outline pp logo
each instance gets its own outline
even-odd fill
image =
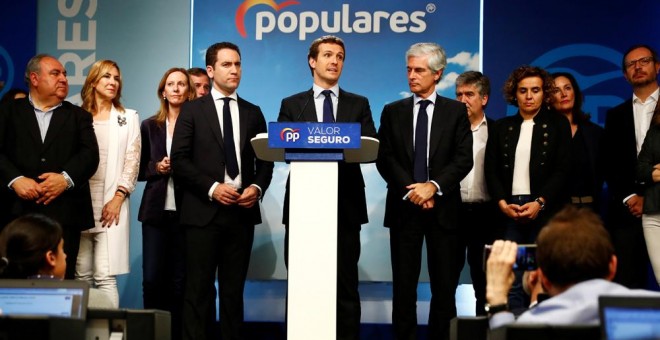
[[[299,129],[285,128],[280,132],[280,137],[282,141],[295,143],[300,137]]]
[[[0,46],[0,97],[2,95],[13,87],[14,75],[14,65],[11,57],[7,50],[4,47]]]

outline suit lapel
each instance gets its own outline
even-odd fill
[[[69,114],[67,110],[61,110],[62,106],[61,106],[54,110],[51,118],[49,126],[47,130],[46,136],[44,140],[42,150],[46,150],[54,140],[56,140],[59,133],[62,129],[64,125],[69,118]]]
[[[429,159],[432,159],[433,155],[437,151],[441,136],[444,126],[441,121],[443,109],[444,102],[438,94],[434,103],[433,118],[431,122],[431,128],[429,140]]]
[[[303,97],[300,97],[300,105],[303,111],[300,119],[295,121],[298,121],[318,122],[316,110],[314,94],[313,89],[309,89]]]
[[[242,103],[242,99],[237,96],[238,101],[239,115],[238,113],[239,121],[240,136],[239,141],[239,149],[241,153],[242,153],[247,137],[247,129],[250,111],[246,109]]]
[[[351,112],[350,109],[352,105],[350,98],[345,95],[343,90],[339,89],[338,103],[337,107],[337,111],[335,117],[336,117],[335,122],[353,122],[350,119]]]
[[[43,143],[40,131],[39,126],[33,106],[29,104],[27,100],[24,102],[28,103],[25,108],[25,111],[18,115],[19,119],[23,121],[23,126],[26,126],[31,136],[36,144],[41,146]]]
[[[218,112],[216,110],[215,104],[212,96],[208,95],[200,98],[203,114],[207,121],[211,129],[213,134],[221,149],[224,149],[224,144],[218,116]]]
[[[413,155],[414,145],[413,147],[414,129],[413,123],[414,117],[413,113],[414,107],[413,102],[413,97],[409,97],[408,99],[402,102],[402,106],[400,112],[397,116],[399,117],[397,124],[401,129],[402,132],[404,149],[405,150],[411,165],[413,161]]]

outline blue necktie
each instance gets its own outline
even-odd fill
[[[239,171],[235,147],[233,132],[233,127],[230,110],[229,103],[233,99],[229,97],[225,97],[221,99],[224,101],[223,110],[223,136],[225,155],[226,171],[230,178],[233,179],[239,174]]]
[[[326,123],[334,123],[335,121],[333,113],[333,108],[331,96],[332,92],[331,90],[324,90],[321,92],[325,97],[323,105],[323,122]]]
[[[427,106],[432,102],[428,100],[421,100],[419,103],[419,108],[415,133],[414,165],[413,166],[413,178],[416,183],[424,183],[428,180],[427,157],[427,148],[428,144],[427,140],[428,128],[428,116],[426,110]]]

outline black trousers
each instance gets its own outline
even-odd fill
[[[476,303],[475,307],[476,315],[486,315],[484,308],[486,301],[486,274],[484,270],[484,262],[483,253],[484,245],[491,244],[497,239],[503,238],[504,234],[504,228],[501,222],[497,223],[497,219],[501,217],[497,210],[499,208],[492,202],[484,202],[482,203],[462,203],[459,214],[459,235],[460,249],[458,261],[458,275],[460,276],[466,258],[469,265],[471,279],[475,293]]]
[[[186,226],[186,278],[183,313],[184,327],[184,339],[198,340],[216,338],[214,328],[216,311],[215,306],[215,289],[214,285],[217,272],[220,319],[220,331],[222,340],[242,339],[242,331],[244,316],[244,308],[243,295],[254,235],[254,225],[235,223],[227,224],[220,221],[220,215],[206,227]]]
[[[360,325],[361,311],[360,298],[358,288],[359,284],[358,265],[361,250],[360,239],[360,225],[349,226],[343,225],[338,229],[337,274],[337,303],[336,311],[337,321],[336,332],[338,340],[356,340],[360,338]],[[285,242],[285,262],[288,266],[288,236],[289,229],[286,225]]]
[[[439,226],[430,212],[424,212],[420,211],[409,218],[407,223],[396,228],[390,228],[390,237],[391,257],[393,276],[393,307],[392,318],[395,337],[400,340],[405,339],[417,339],[417,315],[416,311],[418,279],[421,271],[423,241],[426,240],[427,262],[432,296],[431,299],[428,325],[429,339],[449,339],[449,321],[456,316],[455,293],[459,276],[458,264],[460,256],[460,250],[458,232],[454,229],[450,230]]]
[[[62,225],[63,232],[63,236],[64,244],[63,249],[66,255],[66,264],[65,279],[75,279],[75,273],[76,265],[80,242],[81,230],[78,226]]]

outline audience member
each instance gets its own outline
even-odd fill
[[[376,131],[367,98],[346,91],[338,85],[345,61],[346,52],[343,40],[335,36],[328,35],[314,40],[310,46],[308,56],[308,65],[313,78],[313,85],[311,89],[295,94],[282,100],[278,118],[278,122],[356,122],[361,124],[361,132],[363,136],[376,137]],[[358,339],[361,310],[358,286],[358,263],[360,255],[360,235],[361,225],[368,222],[365,192],[365,184],[359,164],[340,162],[338,166],[338,213],[337,240],[338,244],[337,261],[337,339]],[[289,220],[289,181],[287,180],[282,222],[285,226],[285,262],[288,258]]]
[[[267,131],[266,121],[260,108],[237,95],[242,73],[241,55],[238,46],[227,41],[211,45],[206,52],[207,71],[213,80],[211,94],[184,104],[177,122],[171,149],[173,172],[182,192],[180,207],[180,220],[186,229],[185,240],[186,275],[184,301],[184,339],[208,339],[217,338],[214,334],[216,317],[214,284],[217,273],[221,338],[227,340],[244,338],[241,331],[244,314],[243,294],[254,237],[255,225],[262,223],[259,202],[270,185],[274,164],[257,159],[249,139]]]
[[[10,219],[29,213],[41,213],[54,219],[63,226],[64,250],[68,253],[66,278],[73,279],[78,251],[81,231],[95,224],[88,180],[96,171],[99,161],[99,151],[92,123],[92,117],[87,111],[64,100],[68,94],[68,82],[63,65],[55,57],[41,54],[30,59],[26,68],[25,77],[30,89],[29,97],[15,100],[0,108],[0,185],[9,188],[12,194],[2,209],[9,212]]]
[[[379,133],[380,144],[377,167],[388,186],[384,224],[390,230],[390,244],[393,279],[392,319],[395,337],[399,339],[415,339],[417,331],[417,288],[422,263],[421,258],[423,244],[426,240],[427,262],[432,294],[428,322],[429,339],[443,339],[449,337],[449,322],[456,314],[455,293],[459,276],[459,259],[463,258],[464,247],[459,247],[459,210],[461,202],[460,182],[470,171],[473,165],[472,152],[472,134],[465,104],[441,96],[436,93],[436,85],[440,82],[447,62],[445,53],[441,46],[434,43],[415,43],[406,51],[407,81],[413,96],[388,104],[383,108]]]
[[[484,170],[484,162],[488,131],[494,122],[486,116],[484,111],[487,105],[490,94],[490,80],[479,71],[468,71],[458,76],[456,80],[456,99],[464,103],[467,108],[467,115],[471,126],[473,143],[472,147],[473,167],[465,178],[460,182],[461,204],[459,214],[459,243],[460,255],[458,259],[459,276],[464,265],[466,253],[476,300],[476,315],[484,315],[486,281],[483,258],[484,245],[492,244],[494,240],[501,238],[503,231],[500,223],[495,222],[500,217],[497,207],[491,199],[487,189]]]
[[[17,99],[26,98],[28,95],[27,91],[17,88],[12,88],[5,93],[0,101],[0,106],[3,106],[10,101]]]
[[[43,215],[37,214],[27,214],[16,219],[7,225],[0,234],[0,277],[11,279],[64,279],[67,264],[66,260],[67,256],[64,250],[63,232],[61,226],[55,221]],[[106,293],[95,289],[90,289],[88,306],[94,308],[113,308],[113,305]]]
[[[572,74],[563,72],[553,73],[554,88],[552,99],[552,107],[568,119],[572,131],[571,152],[571,166],[569,175],[566,182],[567,192],[570,196],[570,203],[580,206],[586,206],[600,214],[600,205],[603,183],[603,171],[599,163],[603,132],[603,128],[590,121],[590,116],[582,111],[582,105],[584,97],[576,80]]]
[[[651,126],[646,135],[645,139],[638,157],[637,172],[637,179],[645,189],[644,194],[644,199],[642,221],[643,232],[649,257],[654,271],[656,281],[660,284],[660,105],[657,104],[651,121]]]
[[[548,73],[539,67],[521,66],[512,72],[505,83],[504,90],[505,99],[512,105],[518,107],[518,113],[498,120],[490,130],[486,151],[486,180],[490,195],[495,200],[506,219],[505,239],[521,243],[533,243],[538,233],[547,220],[566,203],[567,197],[565,184],[570,170],[570,127],[567,120],[546,108],[554,87],[554,82]],[[522,290],[521,281],[522,271],[516,271],[516,282],[510,296],[509,303],[513,309],[526,308],[528,303]]]
[[[632,290],[611,281],[617,271],[617,258],[608,233],[604,228],[600,219],[590,208],[578,208],[569,205],[556,214],[538,235],[536,252],[539,278],[550,298],[539,303],[515,320],[513,314],[508,311],[507,295],[513,281],[513,266],[516,260],[518,247],[515,242],[499,240],[494,243],[487,264],[487,296],[491,329],[511,323],[537,323],[561,325],[572,324],[597,324],[599,320],[598,297],[602,295],[660,295],[656,292],[640,290]]]
[[[92,113],[94,129],[99,147],[100,162],[96,172],[89,180],[95,223],[81,233],[80,246],[77,260],[76,277],[105,292],[110,296],[115,308],[119,308],[119,297],[117,287],[116,275],[129,273],[130,204],[129,196],[135,189],[140,159],[141,141],[137,111],[124,108],[120,101],[122,88],[122,80],[119,68],[115,61],[107,60],[99,60],[92,65],[81,90],[82,108]]]
[[[147,182],[143,193],[138,216],[138,220],[142,222],[143,303],[145,308],[165,310],[171,312],[172,339],[180,339],[182,334],[182,316],[185,267],[185,232],[180,224],[177,206],[180,196],[171,175],[170,154],[175,125],[183,103],[194,98],[191,81],[186,70],[182,68],[170,68],[163,75],[158,85],[156,94],[161,105],[155,115],[144,120],[141,125],[141,149],[138,180]]]
[[[208,75],[206,70],[198,67],[194,67],[187,70],[189,74],[196,94],[196,98],[202,97],[210,92],[211,84],[210,86],[211,81]]]
[[[603,140],[604,160],[603,167],[606,181],[608,186],[609,198],[607,209],[606,225],[612,237],[620,265],[614,280],[630,288],[643,288],[647,286],[649,260],[643,233],[641,219],[644,202],[643,189],[637,184],[635,171],[637,162],[637,158],[650,124],[652,114],[657,104],[660,90],[657,80],[657,75],[660,70],[660,63],[656,52],[648,45],[636,45],[626,51],[622,61],[622,71],[625,78],[632,86],[633,96],[623,103],[607,111]]]

